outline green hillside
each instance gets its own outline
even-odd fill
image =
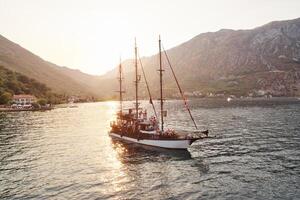
[[[97,84],[98,82],[99,76],[90,75],[83,73],[78,70],[73,70],[66,67],[62,67],[46,61],[29,51],[17,44],[0,35],[0,65],[6,68],[17,72],[27,76],[36,80],[41,83],[45,84],[55,92],[60,93],[65,93],[69,95],[83,96],[84,97],[90,96],[99,97],[101,94]]]
[[[54,104],[63,102],[67,97],[55,93],[51,91],[51,89],[44,84],[37,81],[24,75],[10,70],[2,66],[0,66],[0,104],[6,104],[10,103],[11,99],[14,94],[31,94],[35,96],[39,99],[44,99],[49,103]]]

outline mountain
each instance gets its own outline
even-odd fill
[[[234,30],[224,29],[214,32],[203,33],[180,45],[166,51],[176,73],[185,91],[197,93],[216,93],[223,94],[248,95],[269,94],[277,96],[291,96],[300,95],[300,18],[284,21],[275,21],[259,27],[249,30]],[[148,77],[152,89],[157,95],[159,79],[156,69],[158,68],[158,55],[152,55],[154,56],[141,58]],[[163,62],[166,70],[164,82],[167,96],[176,94],[176,87],[164,57]],[[133,80],[132,70],[125,69],[125,77],[130,80]],[[124,64],[125,68],[129,67],[133,70],[133,65],[127,65],[134,62],[128,59]],[[110,72],[102,78],[109,79],[114,73]],[[132,93],[132,82],[128,86],[130,95]]]
[[[57,94],[52,92],[51,89],[46,86],[46,85],[24,75],[10,70],[2,66],[0,66],[0,104],[7,104],[11,103],[13,94],[14,95],[25,94],[31,94],[38,98],[39,100],[43,100],[42,99],[48,103],[53,104],[65,102],[67,98],[63,95]]]
[[[30,52],[17,44],[14,43],[0,35],[0,65],[6,68],[11,70],[22,74],[31,78],[33,78],[39,82],[46,84],[49,87],[55,92],[60,93],[71,95],[92,96],[99,97],[101,93],[97,87],[97,83],[102,79],[98,76],[94,76],[83,73],[78,70],[73,70],[65,67],[61,67],[54,64],[46,61]]]
[[[190,95],[196,95],[219,94],[243,96],[260,95],[289,96],[300,96],[300,18],[292,20],[277,21],[249,30],[235,30],[225,29],[215,32],[203,33],[180,45],[166,51],[183,89]],[[117,73],[116,68],[102,76],[95,76],[86,74],[79,71],[59,66],[44,60],[0,35],[0,66],[19,73],[34,79],[38,82],[45,84],[55,93],[71,95],[92,96],[104,98],[118,97],[116,91],[118,87],[116,79]],[[158,54],[148,57],[143,57],[142,61],[152,93],[157,97],[159,92]],[[134,74],[134,60],[130,59],[123,62],[126,91],[126,98],[132,98],[134,94],[133,86]],[[164,56],[163,63],[165,70],[163,83],[164,82],[165,96],[170,97],[178,95],[178,91]],[[140,84],[140,96],[146,98],[147,94],[145,84]]]

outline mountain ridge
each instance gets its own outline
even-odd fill
[[[222,29],[216,32],[210,32],[202,33],[183,43],[167,50],[166,49],[176,73],[186,91],[191,92],[199,90],[205,93],[213,92],[224,93],[233,93],[239,95],[249,95],[252,93],[256,93],[261,90],[274,95],[290,96],[299,95],[300,86],[298,76],[300,68],[300,18],[281,21],[274,21],[253,29],[239,30]],[[158,66],[158,55],[156,54],[142,59],[144,67],[148,75],[150,84],[158,91],[158,76],[155,76],[155,66]],[[171,76],[165,75],[166,88],[172,88],[170,93],[174,93],[176,89]],[[237,86],[230,86],[234,81],[248,88],[239,88],[243,91],[239,92]],[[268,80],[267,76],[273,76],[272,82],[262,84],[261,78]],[[215,87],[219,84],[225,84],[227,88],[223,88]],[[286,73],[280,77],[276,72]],[[258,80],[250,76],[258,76]],[[167,64],[164,58],[164,66]],[[291,80],[284,78],[289,76]],[[127,74],[128,78],[133,75]]]
[[[79,71],[74,70],[67,68],[61,67],[48,61],[44,60],[40,57],[27,50],[18,44],[15,43],[0,35],[0,64],[5,67],[13,71],[20,73],[35,79],[45,84],[51,88],[56,92],[69,94],[70,95],[99,96],[99,93],[94,91],[94,84],[89,82],[95,82],[100,77],[96,76],[88,75]],[[88,76],[89,81],[83,84],[84,81],[81,81],[69,75],[70,74],[75,74],[86,80]]]
[[[242,29],[238,30],[222,29],[216,32],[210,32],[202,33],[176,46],[166,50],[174,69],[183,88],[187,93],[208,94],[212,93],[219,94],[244,96],[255,95],[260,93],[278,96],[300,96],[300,18],[290,20],[274,21],[252,29]],[[104,98],[117,97],[115,91],[118,83],[115,78],[117,77],[117,67],[100,76],[86,74],[80,71],[60,66],[44,60],[17,44],[12,42],[0,35],[0,65],[27,76],[47,85],[55,92],[71,95],[86,96],[92,96]],[[159,77],[157,73],[158,59],[158,53],[151,56],[141,58],[152,91],[156,97],[159,90]],[[127,97],[133,96],[134,60],[128,59],[122,62],[127,92]],[[165,57],[163,57],[163,64],[166,71],[164,75],[164,82],[165,96],[169,97],[176,96],[177,90],[175,83],[168,67]],[[141,97],[146,98],[147,94],[144,83],[140,87]]]

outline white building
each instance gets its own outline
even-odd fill
[[[31,95],[21,94],[23,95],[14,95],[13,98],[13,103],[15,104],[24,105],[28,105],[36,102],[37,100],[35,96]]]

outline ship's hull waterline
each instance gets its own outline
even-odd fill
[[[173,139],[167,140],[169,139],[160,140],[156,139],[150,140],[152,139],[139,139],[122,136],[119,134],[110,132],[109,135],[111,137],[115,139],[116,139],[127,142],[135,143],[143,145],[151,146],[156,147],[168,149],[186,149],[197,139]]]

